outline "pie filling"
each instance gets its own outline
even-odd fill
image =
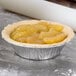
[[[63,31],[64,27],[60,25],[56,24],[53,24],[46,21],[38,21],[37,23],[33,24],[34,23],[27,24],[23,24],[15,28],[10,34],[10,38],[18,42],[24,43],[37,44],[52,44],[60,42],[64,40],[67,36],[67,34]]]

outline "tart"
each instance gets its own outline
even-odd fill
[[[43,60],[56,57],[57,56],[61,53],[60,52],[66,43],[67,43],[74,37],[74,33],[72,29],[70,27],[59,23],[53,22],[42,20],[29,20],[27,21],[21,21],[16,23],[10,24],[3,29],[2,32],[2,38],[7,42],[13,46],[11,47],[14,47],[16,54],[22,58],[30,59],[35,60]]]
[[[53,22],[42,20],[30,20],[26,21],[22,21],[15,23],[14,23],[10,25],[6,26],[2,32],[2,36],[6,41],[6,37],[8,42],[10,40],[17,43],[26,44],[42,44],[46,45],[49,44],[54,45],[58,43],[58,44],[63,42],[71,40],[69,39],[72,38],[74,34],[73,33],[72,29],[70,27],[63,25],[59,23]]]
[[[26,23],[22,24],[18,24],[20,25],[13,29],[14,30],[10,33],[9,37],[10,35],[10,38],[18,42],[24,43],[35,44],[51,44],[58,43],[62,41],[64,41],[67,36],[67,33],[64,32],[64,27],[58,24],[53,23],[55,24],[42,20],[40,20],[34,23],[29,22],[29,25],[28,23],[24,24]]]

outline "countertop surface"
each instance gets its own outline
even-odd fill
[[[0,76],[76,76],[76,35],[73,40],[66,45],[62,51],[60,56],[56,57],[56,58],[44,61],[34,61],[23,59],[17,56],[14,51],[16,50],[13,47],[7,43],[1,38],[1,33],[0,36]],[[8,11],[1,8],[0,9],[0,33],[2,29],[8,24],[19,21],[24,20],[33,19],[25,16],[24,16]]]

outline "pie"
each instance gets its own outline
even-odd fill
[[[70,27],[59,23],[47,21],[45,20],[24,20],[26,21],[22,21],[7,25],[2,31],[2,38],[8,42],[16,45],[23,46],[23,47],[25,46],[30,47],[34,46],[37,47],[35,46],[39,47],[40,44],[40,47],[45,47],[43,46],[49,47],[54,45],[58,46],[65,43],[69,41],[74,37],[74,33],[72,29]]]

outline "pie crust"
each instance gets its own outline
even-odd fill
[[[60,25],[64,27],[63,32],[67,34],[67,37],[62,41],[57,43],[51,44],[34,44],[24,43],[18,42],[10,38],[10,33],[16,28],[21,25],[26,24],[34,24],[40,21],[41,20],[24,20],[26,21],[15,22],[17,23],[10,24],[5,27],[4,28],[1,33],[2,34],[2,38],[9,43],[13,44],[14,45],[25,47],[38,48],[46,48],[55,47],[63,45],[68,42],[74,37],[74,33],[72,29],[70,27],[59,23],[47,21],[48,22],[52,23],[50,24],[55,24]],[[44,21],[45,21],[45,20],[44,19]]]

